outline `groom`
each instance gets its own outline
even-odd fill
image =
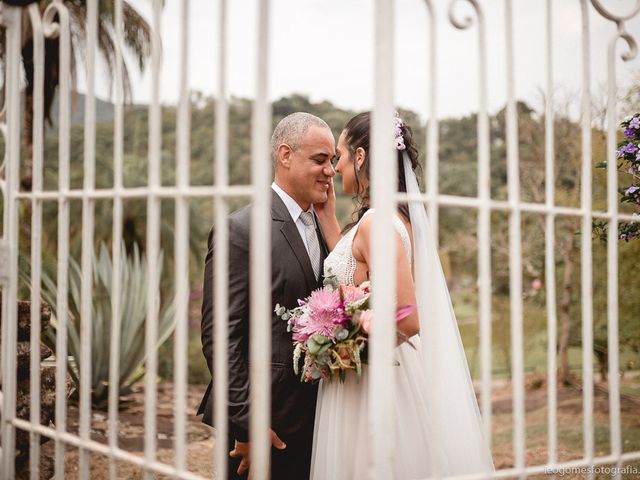
[[[297,306],[297,300],[307,297],[312,290],[322,285],[322,264],[328,252],[311,205],[327,202],[330,181],[335,174],[331,162],[335,154],[335,142],[331,130],[323,120],[308,113],[298,112],[287,116],[278,123],[271,138],[271,149],[275,171],[275,180],[272,185],[271,228],[272,312],[277,303],[289,309]],[[205,269],[201,327],[203,351],[212,376],[219,367],[213,364],[213,321],[228,321],[229,331],[228,362],[229,384],[228,409],[229,433],[228,444],[230,455],[228,479],[246,478],[250,467],[249,410],[249,314],[250,300],[249,283],[250,225],[251,209],[250,205],[229,216],[229,292],[228,319],[214,319],[213,291],[214,273],[214,254],[213,229],[209,235]],[[292,367],[293,343],[286,323],[271,312],[272,349],[271,370],[271,479],[305,479],[309,478],[317,387],[300,381]],[[203,413],[203,422],[213,426],[213,404],[216,395],[210,383],[197,413]]]

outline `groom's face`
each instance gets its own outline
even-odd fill
[[[335,143],[332,133],[329,129],[315,126],[311,126],[303,137],[297,149],[288,151],[287,162],[278,166],[280,177],[288,187],[287,192],[305,211],[310,205],[327,202],[329,183],[335,172],[331,162],[335,154]]]

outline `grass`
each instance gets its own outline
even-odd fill
[[[559,463],[584,457],[582,390],[574,387],[560,387],[558,391],[557,414],[557,456]],[[526,411],[525,416],[526,466],[546,464],[548,458],[548,410],[545,386],[535,389],[528,389],[525,393]],[[493,388],[492,444],[496,468],[510,468],[513,464],[513,436],[514,432],[513,417],[510,406],[512,392],[510,383],[501,383]],[[611,446],[607,391],[602,387],[607,384],[598,384],[594,394],[593,436],[595,456],[605,456],[611,453]],[[640,399],[623,398],[621,404],[621,435],[623,452],[640,451]],[[623,387],[634,389],[640,387],[640,373],[626,376],[621,381]],[[631,473],[621,478],[639,478]],[[565,478],[583,478],[583,477],[566,475]],[[610,478],[605,476],[595,478]]]
[[[526,373],[546,373],[547,359],[546,331],[525,335],[524,346],[524,367]],[[478,327],[477,323],[465,323],[459,325],[461,337],[464,345],[470,370],[474,379],[479,378],[480,368],[480,355]],[[504,338],[498,338],[494,335],[492,339],[492,370],[494,378],[509,378],[510,352],[509,342],[505,343]],[[622,372],[626,371],[628,365],[640,365],[640,353],[626,349],[621,352],[619,360]],[[569,354],[570,370],[581,371],[582,367],[582,349],[578,347],[569,347]],[[640,395],[640,387],[626,387],[625,394]],[[598,364],[594,356],[594,370],[598,372]],[[494,323],[493,328],[494,332],[500,326]]]

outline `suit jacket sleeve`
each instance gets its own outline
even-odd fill
[[[228,376],[229,380],[228,405],[230,434],[238,441],[248,441],[249,403],[249,383],[248,360],[249,330],[249,257],[248,232],[231,219],[229,225],[228,330]],[[214,230],[212,229],[209,235],[205,269],[201,327],[202,350],[213,378],[216,368],[213,362],[214,338],[214,310],[213,287],[215,280],[214,258],[215,254]]]

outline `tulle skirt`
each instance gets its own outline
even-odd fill
[[[372,453],[371,426],[369,422],[369,367],[364,365],[360,381],[352,371],[348,373],[345,383],[322,381],[320,385],[316,410],[314,439],[310,479],[315,480],[357,480],[370,478],[370,470],[372,466]],[[399,364],[395,368],[395,384],[383,393],[396,396],[394,462],[395,478],[401,480],[417,479],[435,475],[435,470],[446,469],[444,455],[430,435],[433,431],[424,394],[426,386],[419,352],[405,343],[396,348],[396,358]],[[411,341],[417,349],[421,349],[419,336],[414,336]]]

